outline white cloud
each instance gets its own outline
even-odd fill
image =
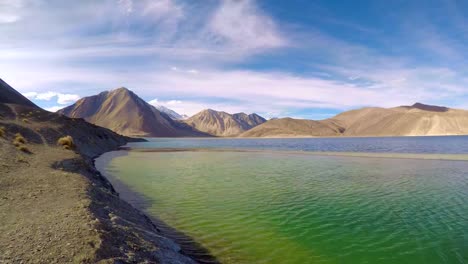
[[[57,98],[57,103],[63,105],[76,102],[76,101],[80,99],[80,96],[76,94],[66,94],[48,91],[48,92],[39,93],[37,92],[27,92],[23,93],[24,96],[30,99],[37,100],[49,101],[53,98]]]
[[[58,93],[54,92],[46,92],[44,93],[40,93],[36,94],[34,99],[41,100],[49,101],[54,97],[58,96]]]
[[[133,0],[118,0],[118,4],[119,6],[125,14],[130,15],[133,11]]]
[[[192,116],[203,110],[208,109],[213,109],[221,111],[225,111],[231,113],[236,113],[246,111],[245,105],[228,104],[208,102],[188,100],[172,100],[162,101],[157,99],[154,99],[147,102],[154,106],[163,106],[172,110],[182,115]]]
[[[49,107],[43,108],[46,110],[50,112],[56,112],[64,107],[62,106],[52,106],[54,107]]]
[[[209,23],[209,28],[219,39],[219,41],[226,41],[230,45],[244,49],[251,49],[274,48],[284,46],[287,42],[279,32],[275,23],[270,17],[262,13],[256,6],[254,1],[250,0],[223,0],[221,4]]]
[[[182,5],[178,4],[173,0],[160,0],[156,1],[152,0],[148,0],[145,4],[143,10],[143,14],[150,16],[155,19],[168,19],[172,23],[176,22],[184,17],[184,11]]]
[[[76,94],[64,94],[58,93],[57,96],[57,103],[64,105],[65,104],[73,103],[80,99],[80,96]]]
[[[21,15],[21,10],[24,5],[24,1],[20,0],[4,0],[0,1],[0,24],[8,24],[13,23],[18,21],[22,18]]]
[[[8,23],[12,23],[17,21],[21,18],[20,17],[15,15],[9,14],[0,14],[0,24],[3,23],[7,24]]]

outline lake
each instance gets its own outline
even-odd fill
[[[206,248],[223,263],[468,263],[468,168],[468,137],[407,137],[403,138],[320,138],[300,139],[150,139],[150,142],[129,144],[134,150],[107,153],[97,160],[96,165],[114,183],[124,199],[175,228],[187,234]]]

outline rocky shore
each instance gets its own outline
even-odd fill
[[[135,139],[121,136],[107,129],[92,125],[80,119],[72,119],[31,106],[11,104],[0,104],[0,263],[196,263],[193,259],[183,254],[179,245],[165,236],[149,218],[126,202],[122,200],[109,182],[94,167],[93,158],[105,152],[113,150]],[[73,141],[70,146],[57,143],[59,138],[69,135]]]

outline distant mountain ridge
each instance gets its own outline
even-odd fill
[[[86,97],[79,100],[74,104],[58,111],[58,113],[75,118],[82,118],[91,123],[108,128],[120,134],[130,136],[166,137],[193,136],[208,136],[207,134],[197,131],[184,123],[179,122],[172,119],[166,114],[161,112],[151,105],[126,88],[122,87],[114,90],[103,92],[97,95]]]
[[[266,119],[256,114],[250,114],[248,115],[244,113],[229,114],[225,112],[212,110],[213,109],[206,109],[187,119],[184,122],[200,131],[216,136],[229,137],[237,136],[246,131],[267,121]]]
[[[186,115],[182,115],[173,110],[161,105],[153,105],[156,109],[163,113],[165,113],[171,118],[174,120],[184,120],[188,118],[188,116]]]
[[[468,135],[468,111],[438,106],[428,105],[420,103],[416,103],[410,106],[404,106],[389,108],[370,107],[344,112],[325,120],[318,121],[283,118],[269,121],[241,134],[240,137],[304,137],[335,136],[404,136]]]
[[[108,128],[123,135],[157,137],[182,137],[205,136],[231,137],[304,137],[403,136],[453,135],[468,135],[468,111],[418,103],[408,106],[401,106],[392,108],[370,107],[347,111],[328,119],[316,121],[287,118],[272,119],[268,121],[259,115],[241,113],[231,114],[221,111],[206,109],[185,120],[178,120],[181,115],[167,108],[159,107],[161,111],[149,104],[132,92],[125,88],[120,88],[115,90],[104,92],[94,96],[82,98],[73,105],[60,110],[59,113],[72,117],[83,118],[89,122]],[[0,97],[2,101],[32,103],[21,95],[15,94],[5,87],[7,96]]]

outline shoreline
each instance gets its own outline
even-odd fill
[[[260,153],[283,154],[308,155],[312,156],[339,157],[369,158],[379,158],[402,159],[438,160],[449,161],[468,161],[468,154],[445,154],[423,153],[399,153],[387,152],[389,153],[381,152],[341,152],[319,151],[284,150],[272,149],[252,149],[230,148],[142,148],[127,146],[123,146],[118,149],[123,151],[146,152],[239,152]]]
[[[92,125],[81,119],[72,119],[39,109],[20,105],[0,104],[0,126],[2,130],[0,137],[0,203],[0,263],[164,263],[191,264],[197,262],[181,252],[181,246],[163,235],[156,224],[141,211],[120,198],[110,181],[97,170],[93,160],[104,153],[114,150],[128,143],[142,140],[121,136],[107,129]],[[69,135],[72,140],[72,147],[65,148],[58,144],[58,139]],[[15,145],[15,137],[22,137],[22,149]],[[27,122],[22,120],[24,116],[28,117]]]
[[[107,172],[106,167],[114,158],[125,155],[129,152],[124,147],[120,147],[115,150],[110,151],[93,158],[93,164],[97,171],[107,179],[119,195],[120,199],[124,200],[134,207],[142,212],[149,220],[153,222],[162,235],[172,240],[181,247],[180,253],[189,257],[198,263],[205,264],[216,264],[220,263],[209,251],[209,250],[197,242],[191,237],[181,231],[174,228],[156,216],[153,216],[147,212],[147,207],[151,204],[148,204],[144,195],[130,189],[129,186],[122,182],[110,173]]]
[[[182,139],[204,139],[208,140],[225,139],[328,139],[326,138],[334,139],[338,139],[367,138],[415,138],[419,137],[423,138],[434,137],[468,137],[468,134],[442,134],[438,135],[364,135],[358,136],[354,135],[350,136],[345,135],[329,136],[315,136],[301,135],[293,136],[283,135],[273,136],[251,137],[230,136],[228,137],[217,136],[203,137],[148,137],[144,136],[139,138],[153,139],[151,138],[166,139],[175,139],[173,138]]]

